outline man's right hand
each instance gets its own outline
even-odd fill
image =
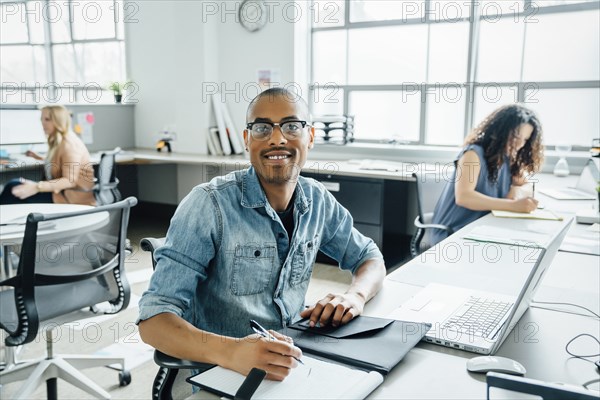
[[[271,339],[255,334],[253,334],[240,339],[234,345],[229,358],[222,366],[226,368],[234,370],[244,375],[248,375],[251,369],[255,367],[267,371],[266,378],[271,380],[282,381],[290,374],[292,369],[297,367],[298,363],[296,359],[301,359],[302,355],[302,351],[292,343],[290,338],[273,331],[268,332],[275,338]]]
[[[526,198],[519,199],[514,201],[514,207],[513,211],[526,213],[534,211],[538,206],[538,200],[535,199],[530,197],[526,197]]]

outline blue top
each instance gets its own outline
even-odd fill
[[[296,321],[305,305],[305,296],[318,249],[340,263],[341,268],[353,272],[368,259],[383,258],[375,243],[358,232],[353,226],[353,218],[320,183],[312,179],[299,176],[295,194],[293,214],[295,225],[291,241],[274,208],[270,206],[254,169],[250,167],[212,180],[193,189],[180,204],[170,224],[165,245],[155,251],[157,265],[148,289],[140,300],[138,322],[164,312],[174,313],[199,328],[210,332],[236,337],[242,337],[252,333],[248,321],[254,319],[267,329],[279,329]]]
[[[455,185],[457,173],[468,174],[468,164],[466,170],[461,172],[457,167],[454,173],[451,180],[447,182],[445,187],[435,208],[432,223],[445,225],[450,227],[455,231],[478,219],[490,211],[475,211],[457,205],[455,201]],[[455,165],[458,166],[458,161],[466,151],[473,150],[477,154],[479,160],[480,171],[475,189],[478,192],[491,197],[500,198],[505,198],[509,193],[512,181],[508,156],[505,156],[504,161],[498,171],[497,181],[490,181],[488,177],[488,168],[485,160],[483,148],[479,145],[472,144],[465,147],[459,154],[455,160]],[[436,244],[447,236],[445,231],[437,229],[429,229],[428,243],[432,245]]]

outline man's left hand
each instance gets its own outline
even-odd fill
[[[329,294],[324,298],[312,306],[306,309],[300,313],[301,318],[310,318],[309,326],[312,327],[317,326],[317,322],[321,327],[330,324],[334,327],[345,324],[362,313],[366,300],[360,293],[346,293],[344,294]]]

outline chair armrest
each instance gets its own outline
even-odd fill
[[[421,223],[419,218],[418,215],[415,219],[414,224],[417,228],[424,229],[439,229],[443,230],[447,232],[450,234],[454,233],[453,229],[447,226],[439,224],[425,224]]]
[[[150,237],[146,238],[143,238],[140,242],[140,243],[142,250],[150,252],[154,252],[155,249],[163,245],[164,245],[166,239],[165,237],[161,238],[155,238]]]
[[[158,350],[154,350],[154,360],[157,365],[161,367],[179,369],[193,369],[206,370],[214,366],[213,364],[192,361],[179,359],[165,354]]]

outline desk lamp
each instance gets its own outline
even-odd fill
[[[167,152],[171,152],[172,151],[171,142],[176,140],[176,133],[172,131],[167,130],[163,130],[160,135],[158,139],[155,147],[158,152],[161,152],[163,148],[166,148]]]

